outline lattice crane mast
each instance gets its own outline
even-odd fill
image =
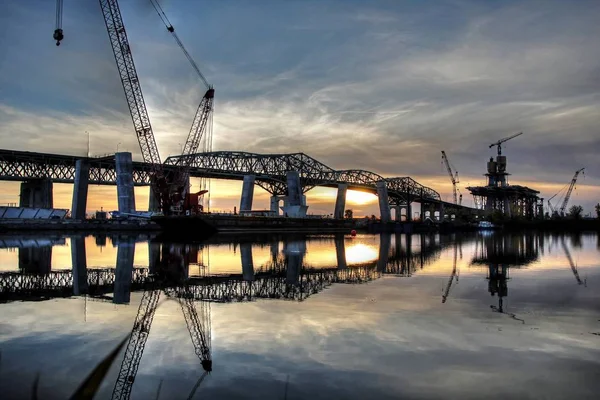
[[[113,389],[112,398],[121,400],[129,399],[135,379],[142,357],[159,300],[164,287],[169,286],[173,283],[166,279],[160,279],[156,276],[152,276],[144,290],[138,311],[124,355],[118,376]],[[184,282],[183,284],[179,283],[176,288],[172,287],[165,289],[167,296],[176,299],[180,304],[195,352],[201,363],[204,372],[199,382],[212,370],[210,312],[210,305],[202,303],[202,314],[199,316],[195,306],[193,294],[188,283]],[[161,272],[177,271],[177,280],[181,280],[180,276],[185,269],[181,263],[184,257],[170,248],[167,255],[163,255],[161,266]]]
[[[458,195],[458,190],[457,185],[459,181],[458,171],[455,170],[454,173],[446,154],[442,149],[442,160],[445,165],[453,186],[453,200],[454,204],[459,204]],[[462,200],[462,193],[460,196],[461,200]]]
[[[563,237],[561,241],[562,246],[566,256],[568,260],[572,271],[576,279],[578,284],[583,284],[582,280],[581,280],[576,266],[573,260]]]
[[[457,262],[458,246],[456,243],[454,247],[453,269],[453,270],[443,293],[442,298],[442,303],[445,303],[449,294],[454,278],[456,277],[458,283],[457,270]]]
[[[502,154],[501,149],[502,144],[507,141],[519,136],[523,134],[523,132],[521,132],[511,136],[501,139],[498,141],[489,145],[489,148],[492,148],[493,146],[497,146],[497,153],[499,157]]]
[[[582,169],[577,170],[574,175],[571,181],[568,189],[561,206],[559,210],[559,214],[564,215],[565,212],[573,190],[577,181],[579,174],[583,172],[585,168],[580,168]]]
[[[205,87],[206,91],[198,107],[194,118],[186,141],[182,151],[182,157],[177,158],[177,165],[180,169],[177,181],[178,190],[186,186],[189,176],[189,168],[193,158],[190,156],[198,152],[201,142],[204,136],[206,145],[205,151],[210,151],[212,148],[212,114],[215,91],[212,85],[210,85],[198,66],[185,47],[175,31],[175,29],[171,23],[157,0],[150,0],[155,10],[168,31],[173,37],[190,63],[202,83]]]

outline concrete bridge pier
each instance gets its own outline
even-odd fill
[[[273,241],[270,245],[270,250],[271,260],[274,264],[275,263],[279,254],[279,242],[277,241]]]
[[[284,242],[284,252],[286,259],[286,283],[295,285],[299,283],[299,278],[302,267],[302,263],[304,256],[306,252],[306,241],[295,241],[293,242]]]
[[[336,234],[334,239],[336,251],[336,257],[337,261],[338,269],[346,269],[347,267],[346,257],[345,250],[345,236],[342,234]]]
[[[384,272],[386,269],[388,263],[391,244],[391,233],[381,233],[380,237],[379,256],[377,262],[377,270],[380,272]]]
[[[134,212],[136,208],[135,205],[135,200],[133,178],[132,154],[128,152],[120,152],[115,154],[116,181],[117,185],[118,207],[118,211],[126,213]]]
[[[118,243],[114,288],[113,303],[118,304],[127,304],[130,302],[131,284],[133,270],[133,266],[135,250],[135,242],[131,239],[129,240],[123,240]]]
[[[252,208],[254,189],[255,179],[255,175],[245,175],[243,181],[242,191],[240,205],[239,211],[250,211]]]
[[[377,182],[377,194],[379,199],[379,203],[380,213],[381,222],[386,223],[391,221],[391,213],[389,205],[388,191],[385,181]]]
[[[240,250],[242,269],[242,275],[244,281],[253,281],[255,277],[254,272],[253,264],[252,245],[251,243],[240,243]]]
[[[345,211],[346,197],[348,185],[346,184],[338,184],[338,188],[335,206],[334,213],[334,218],[339,219],[343,219],[345,215],[344,216]]]
[[[270,201],[270,211],[274,212],[277,215],[279,215],[279,209],[280,211],[279,204],[280,200],[281,202],[281,196],[273,195],[275,196],[271,196]]]
[[[18,249],[18,259],[19,270],[22,272],[32,273],[47,274],[51,272],[52,246],[43,246],[39,247],[23,247]]]
[[[41,179],[31,179],[21,183],[20,192],[20,196],[19,207],[45,208],[53,208],[53,184],[50,178],[43,178]]]
[[[70,238],[71,246],[72,269],[73,279],[73,294],[77,296],[88,293],[87,268],[87,263],[85,241],[85,236],[76,236]]]
[[[301,218],[306,217],[307,207],[305,198],[303,194],[302,189],[299,172],[297,171],[288,171],[286,175],[287,185],[287,195],[285,201],[288,203],[284,205],[284,212],[287,216],[295,218]]]
[[[153,186],[149,186],[149,200],[148,211],[157,212],[161,211],[160,208],[160,202]]]
[[[86,211],[89,182],[89,170],[90,166],[88,161],[84,160],[77,160],[76,162],[71,211],[71,218],[80,220],[84,220],[86,217]]]
[[[149,274],[157,274],[160,263],[161,247],[159,243],[153,243],[149,241],[148,245],[149,261]]]

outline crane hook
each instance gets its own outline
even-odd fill
[[[54,32],[53,37],[55,41],[56,39],[56,46],[58,46],[60,45],[60,41],[64,39],[63,30],[61,29],[56,29]]]

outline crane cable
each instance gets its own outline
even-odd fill
[[[62,27],[63,2],[63,0],[57,0],[56,5],[56,23],[55,30],[53,36],[54,40],[56,40],[56,46],[59,46],[61,41],[64,37]]]
[[[170,22],[164,11],[160,5],[157,0],[149,0],[166,28],[172,35],[188,60],[206,87],[210,90],[211,86],[206,79],[193,59],[179,38],[173,26]]]

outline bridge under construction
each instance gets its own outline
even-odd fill
[[[344,218],[347,190],[351,189],[376,194],[379,201],[380,217],[383,222],[392,221],[392,210],[395,210],[395,220],[413,220],[412,206],[416,203],[420,204],[421,217],[432,216],[437,212],[443,217],[444,210],[471,209],[463,206],[442,201],[439,193],[409,177],[384,177],[373,172],[358,169],[336,170],[303,153],[279,154],[259,154],[243,152],[219,151],[167,158],[164,164],[164,170],[175,169],[182,157],[188,158],[189,176],[197,178],[243,180],[243,185],[240,203],[240,211],[252,209],[254,186],[258,185],[271,194],[271,211],[278,214],[281,201],[286,205],[295,202],[306,207],[305,193],[317,186],[338,188],[334,214],[334,218]],[[131,153],[121,152],[111,156],[95,158],[0,149],[0,181],[22,181],[19,206],[53,208],[52,183],[74,183],[71,216],[75,219],[85,219],[88,185],[117,185],[119,212],[135,212],[134,186],[152,186],[153,166],[149,163],[133,161]],[[149,209],[154,211],[158,205],[151,189]],[[293,199],[288,194],[295,191],[302,194]]]

